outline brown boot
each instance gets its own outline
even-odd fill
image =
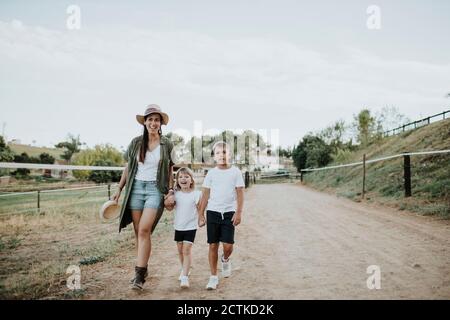
[[[129,282],[131,284],[133,284],[135,279],[135,275]],[[148,270],[147,269],[144,276],[145,280],[148,276]]]
[[[135,269],[135,277],[132,285],[132,289],[137,290],[143,290],[143,286],[145,282],[145,275],[147,271],[147,267],[140,267],[136,266]]]

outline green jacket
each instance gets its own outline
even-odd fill
[[[137,172],[138,164],[137,158],[142,142],[142,136],[138,136],[131,141],[124,156],[128,169],[124,199],[121,208],[120,217],[119,232],[129,224],[132,222],[131,211],[128,207],[128,202],[130,199],[131,190]],[[161,135],[160,142],[160,150],[161,154],[157,172],[157,187],[163,195],[168,193],[169,189],[169,173],[170,167],[174,164],[171,157],[171,153],[173,149],[173,143],[166,137]],[[163,197],[161,197],[161,203],[157,213],[157,216],[152,227],[152,233],[161,217],[164,210],[164,204]]]

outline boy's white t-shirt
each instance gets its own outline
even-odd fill
[[[174,218],[174,229],[180,231],[193,230],[197,229],[198,224],[198,220],[197,205],[200,199],[201,193],[199,190],[194,190],[190,192],[176,191],[175,194],[175,198],[176,204]]]
[[[244,187],[245,185],[241,171],[236,167],[232,166],[227,169],[220,169],[216,167],[208,171],[203,183],[203,187],[210,189],[210,195],[207,206],[207,210],[217,211],[222,213],[232,211],[236,211],[237,205],[236,187]]]

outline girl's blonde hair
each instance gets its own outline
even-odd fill
[[[179,176],[181,173],[188,174],[191,178],[191,182],[190,189],[195,189],[195,181],[193,176],[193,172],[188,168],[186,167],[182,167],[177,171],[176,176],[176,182],[175,189],[177,190],[181,190],[181,187],[178,182]]]

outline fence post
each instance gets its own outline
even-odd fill
[[[300,171],[300,179],[303,184],[303,171]]]
[[[110,201],[111,197],[111,190],[110,189],[111,185],[109,183],[108,185],[108,198]]]
[[[37,210],[39,214],[40,212],[40,190],[38,190],[37,193]]]
[[[363,154],[363,178],[362,195],[363,200],[365,196],[365,186],[366,170],[366,154]]]
[[[411,197],[412,193],[411,192],[411,172],[410,159],[410,155],[404,155],[404,183],[405,193],[405,197]]]

